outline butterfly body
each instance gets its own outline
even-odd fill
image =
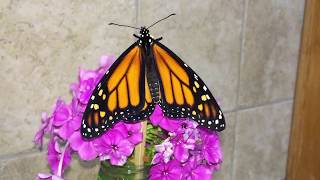
[[[112,127],[121,120],[127,123],[136,123],[149,117],[157,104],[161,107],[165,116],[178,119],[185,118],[189,118],[199,123],[199,125],[214,131],[222,131],[225,127],[225,120],[220,108],[210,92],[204,83],[195,72],[170,50],[159,42],[162,38],[155,39],[151,37],[147,28],[143,27],[140,30],[140,36],[133,35],[139,39],[132,45],[119,57],[102,78],[94,90],[84,113],[81,128],[81,133],[83,137],[89,139],[99,136]]]
[[[138,38],[138,42],[140,46],[141,46],[143,50],[142,59],[146,64],[145,69],[147,73],[146,75],[148,86],[149,84],[150,91],[152,98],[152,102],[156,104],[160,102],[159,85],[159,80],[158,75],[156,71],[156,66],[151,48],[152,44],[155,40],[150,36],[149,31],[149,30],[144,27],[142,27],[140,31],[140,37]]]

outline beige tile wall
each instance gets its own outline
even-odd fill
[[[156,37],[163,36],[163,42],[189,64],[202,77],[219,101],[226,114],[228,125],[222,136],[225,159],[221,171],[214,176],[218,179],[232,180],[243,179],[280,179],[284,177],[291,117],[295,78],[301,29],[302,25],[304,0],[219,0],[211,1],[195,0],[191,1],[183,0],[172,1],[164,0],[122,0],[116,1],[94,0],[60,1],[40,0],[0,0],[0,115],[0,179],[33,179],[36,173],[48,171],[44,154],[35,150],[31,141],[34,134],[40,123],[40,112],[44,111],[49,112],[56,96],[61,96],[67,100],[70,100],[69,83],[76,80],[78,66],[91,68],[96,67],[99,56],[105,54],[119,55],[134,40],[132,36],[134,32],[130,29],[106,26],[110,21],[133,25],[147,25],[160,18],[174,12],[178,15],[152,28],[151,33]],[[87,163],[76,160],[66,176],[70,179],[94,179],[98,168],[97,162]]]

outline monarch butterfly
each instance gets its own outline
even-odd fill
[[[199,123],[199,125],[214,131],[221,131],[225,129],[225,123],[224,116],[218,104],[207,87],[198,75],[174,53],[160,42],[161,38],[155,39],[150,36],[149,32],[149,28],[161,21],[175,14],[171,14],[148,27],[144,27],[138,28],[130,26],[111,23],[110,24],[134,28],[140,30],[140,36],[133,34],[138,40],[134,43],[124,52],[119,57],[105,74],[94,89],[83,116],[81,127],[81,133],[84,138],[89,139],[94,138],[99,136],[112,127],[121,120],[127,123],[136,123],[146,118],[151,115],[156,105],[160,106],[165,116],[172,118],[190,118]]]

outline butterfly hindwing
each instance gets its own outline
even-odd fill
[[[160,104],[165,115],[171,118],[191,118],[197,122],[202,126],[215,131],[221,131],[225,129],[225,120],[218,104],[205,84],[197,74],[175,54],[161,43],[156,41],[152,47],[155,61],[156,61],[157,70],[160,82],[161,103]]]
[[[121,55],[104,75],[93,91],[86,108],[82,119],[81,132],[82,136],[88,139],[99,136],[104,132],[113,127],[120,120],[131,123],[137,122],[152,113],[154,106],[152,103],[148,86],[145,76],[145,65],[142,56],[141,49],[136,42]]]

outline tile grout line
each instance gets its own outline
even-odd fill
[[[13,159],[25,157],[31,155],[37,154],[42,152],[44,151],[40,151],[36,149],[28,149],[20,152],[7,154],[5,154],[0,156],[0,162],[2,161],[11,160]]]
[[[257,104],[256,106],[249,107],[249,106],[237,109],[239,110],[237,111],[243,111],[250,110],[262,107],[269,106],[277,104],[287,103],[288,102],[293,101],[293,97],[290,98],[277,100],[266,103]]]
[[[264,103],[257,104],[252,106],[245,106],[238,108],[233,109],[224,111],[225,115],[227,113],[234,113],[236,112],[249,110],[262,107],[269,106],[282,103],[293,101],[293,97],[289,97],[291,98],[281,99],[277,100]]]
[[[237,90],[236,95],[237,93],[236,100],[236,107],[235,112],[237,112],[239,108],[238,109],[239,103],[240,88],[241,74],[241,66],[244,60],[244,52],[243,52],[245,40],[245,29],[247,17],[247,0],[244,0],[243,5],[242,21],[240,33],[240,57],[238,65],[238,75]],[[233,139],[234,137],[233,144],[233,148],[231,164],[231,180],[234,180],[235,170],[235,165],[236,143],[237,125],[238,113],[236,113],[235,116],[234,132]]]

